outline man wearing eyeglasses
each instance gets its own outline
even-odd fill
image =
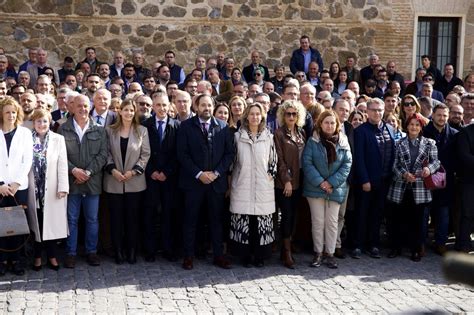
[[[419,91],[414,95],[418,97],[422,96],[426,96],[443,103],[444,99],[443,95],[440,91],[436,90],[434,90],[433,86],[435,82],[434,80],[434,76],[430,73],[427,74],[422,77],[423,82],[420,91]]]
[[[357,259],[361,258],[361,252],[365,248],[369,256],[373,258],[381,258],[379,247],[380,245],[380,228],[384,207],[385,199],[387,195],[392,176],[392,168],[394,160],[395,147],[394,132],[393,128],[382,120],[384,112],[384,102],[376,97],[367,101],[367,110],[368,120],[363,124],[354,130],[354,162],[355,170],[353,180],[359,197],[357,202],[355,215],[354,248],[351,253],[351,257]]]

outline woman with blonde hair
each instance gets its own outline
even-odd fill
[[[34,262],[32,269],[38,272],[42,267],[42,250],[46,250],[48,260],[47,267],[53,270],[59,270],[59,264],[57,260],[57,249],[56,240],[66,238],[68,234],[67,207],[67,195],[69,191],[68,164],[65,140],[63,136],[50,131],[50,127],[52,119],[51,115],[46,109],[36,109],[31,117],[34,129],[32,135],[33,166],[29,174],[28,205],[28,216],[30,229],[34,234],[35,239],[34,248]]]
[[[0,207],[6,207],[20,205],[26,206],[28,195],[28,176],[33,160],[33,143],[30,129],[21,126],[23,119],[23,112],[20,106],[13,97],[7,97],[0,101]],[[5,237],[0,237],[0,276],[4,276],[9,266],[12,273],[19,275],[24,275],[24,270],[23,265],[19,263],[20,258],[19,251],[24,238],[20,235]]]
[[[106,127],[108,139],[108,159],[104,176],[104,191],[108,193],[109,199],[112,241],[115,249],[115,260],[116,264],[122,264],[124,260],[123,252],[124,244],[128,263],[132,264],[136,263],[136,251],[138,228],[138,215],[141,192],[146,189],[146,183],[144,173],[150,154],[150,147],[147,128],[140,125],[137,107],[134,100],[123,100],[116,124]]]
[[[244,266],[249,268],[252,263],[257,267],[263,267],[265,258],[271,256],[271,245],[275,239],[273,225],[273,215],[275,211],[274,188],[274,179],[277,169],[277,157],[272,133],[266,128],[266,114],[261,104],[255,103],[248,106],[242,114],[240,129],[234,134],[236,154],[232,172],[230,198],[230,210],[231,214],[230,231],[231,249],[238,256],[243,257]]]
[[[327,254],[326,261],[328,268],[337,268],[337,263],[334,256],[338,231],[338,219],[339,209],[347,194],[347,178],[351,169],[352,157],[348,139],[341,131],[341,126],[337,114],[331,110],[326,110],[320,115],[314,128],[313,136],[308,141],[303,153],[304,188],[303,195],[307,198],[311,213],[313,246],[315,254],[311,266],[318,267],[322,264],[323,248]]]
[[[232,130],[236,131],[240,126],[243,113],[247,106],[247,102],[246,101],[243,97],[239,96],[233,96],[229,101],[230,114],[229,121],[229,126]]]
[[[288,100],[278,107],[277,117],[280,127],[275,132],[274,138],[276,151],[278,158],[278,171],[275,182],[276,194],[277,202],[282,214],[281,221],[281,231],[283,243],[281,256],[284,266],[291,269],[294,269],[294,262],[291,251],[291,238],[295,224],[297,206],[301,195],[300,185],[303,177],[301,171],[301,156],[305,145],[306,137],[303,127],[305,123],[306,111],[304,107],[299,101]]]

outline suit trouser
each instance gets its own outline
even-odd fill
[[[471,235],[474,224],[474,184],[464,183],[460,186],[462,187],[461,207],[461,216],[459,232],[459,236],[457,242],[457,247],[462,250],[467,249],[471,249]]]
[[[324,198],[313,198],[307,197],[308,202],[310,207],[311,215],[312,230],[313,248],[315,253],[322,253],[325,245],[326,253],[331,255],[335,252],[338,227],[338,216],[340,204],[334,201],[328,200]]]
[[[224,193],[218,193],[214,191],[211,185],[207,185],[203,189],[195,190],[189,190],[185,191],[185,205],[183,219],[183,237],[184,257],[193,257],[195,250],[195,243],[198,218],[201,207],[206,200],[207,202],[207,210],[214,258],[223,254],[222,237],[222,220],[224,205]]]
[[[161,222],[160,226],[161,230],[161,236],[163,244],[163,249],[166,251],[171,251],[173,244],[173,233],[178,228],[176,224],[173,224],[172,218],[173,212],[172,214],[174,196],[174,192],[172,183],[167,181],[163,182],[151,180],[147,180],[147,189],[144,194],[143,211],[143,221],[144,235],[143,240],[145,253],[149,255],[155,253],[157,249],[157,240],[156,229],[158,210],[158,206],[160,206],[161,212]]]
[[[367,248],[378,247],[380,246],[380,227],[384,209],[385,201],[388,191],[390,180],[390,178],[387,178],[378,185],[372,185],[370,193],[362,190],[362,184],[357,189],[357,204],[355,216],[356,223],[354,239],[354,248],[361,248],[366,246]]]

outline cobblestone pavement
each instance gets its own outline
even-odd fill
[[[56,272],[43,268],[41,272],[28,271],[25,276],[18,277],[8,274],[0,279],[0,313],[49,314],[88,314],[92,313],[135,314],[172,312],[188,314],[223,313],[288,313],[398,313],[410,311],[437,311],[453,313],[474,312],[474,291],[462,285],[448,284],[443,278],[441,271],[441,258],[429,254],[421,263],[413,263],[406,257],[375,260],[364,255],[359,261],[351,259],[339,260],[339,269],[332,270],[324,266],[317,268],[309,268],[310,255],[296,254],[297,270],[284,269],[275,257],[260,269],[254,268],[246,269],[236,264],[232,270],[222,270],[211,265],[209,260],[196,260],[194,271],[184,271],[178,263],[169,263],[162,260],[152,263],[139,262],[135,265],[115,265],[110,259],[103,262],[101,267],[90,267],[81,260],[75,270],[62,269]]]

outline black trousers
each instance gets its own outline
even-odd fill
[[[34,257],[37,258],[41,258],[42,256],[42,250],[46,250],[47,255],[47,259],[56,258],[57,248],[56,240],[48,240],[46,241],[36,242],[35,240],[34,245]],[[44,218],[43,209],[38,209],[37,212],[38,223],[40,232],[40,239],[43,232],[43,226]]]
[[[391,237],[393,249],[401,249],[405,240],[412,252],[420,252],[424,241],[423,229],[424,221],[424,213],[427,203],[415,204],[412,190],[406,190],[403,197],[401,204],[395,204],[394,211],[392,216],[393,220],[392,224],[393,228]]]
[[[462,250],[471,250],[471,238],[470,236],[473,230],[474,224],[474,184],[462,183],[461,187],[462,191],[461,202],[461,213],[459,231],[459,236],[457,242],[456,247]]]
[[[297,209],[298,204],[301,196],[301,189],[293,190],[292,194],[289,198],[283,194],[283,189],[276,188],[276,200],[281,212],[281,221],[280,226],[281,236],[284,240],[286,238],[291,238],[292,234],[293,234],[296,221]]]
[[[141,192],[136,192],[132,193],[114,194],[108,193],[109,201],[112,244],[116,250],[124,247],[128,250],[136,248],[137,244],[139,209]]]
[[[183,220],[183,237],[184,257],[194,257],[196,235],[199,213],[202,205],[206,202],[209,222],[209,226],[214,257],[221,256],[223,253],[222,238],[222,220],[224,205],[224,193],[218,193],[214,191],[211,185],[207,185],[198,191],[185,191],[185,206]]]
[[[15,236],[5,237],[0,238],[0,262],[10,261],[15,262],[20,259],[20,248],[26,237],[22,235]],[[27,205],[28,193],[28,189],[23,190],[18,190],[15,195],[15,198],[9,197],[5,197],[0,200],[0,207],[4,207],[13,206],[17,205],[14,199],[18,202],[18,205]],[[1,249],[4,249],[8,251],[2,251]]]

